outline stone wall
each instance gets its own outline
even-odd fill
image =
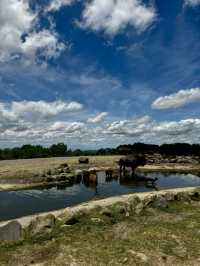
[[[158,153],[156,153],[151,155],[147,154],[146,156],[148,165],[149,164],[163,164],[167,163],[186,164],[191,164],[193,165],[200,164],[200,157],[198,156],[165,156]]]
[[[32,236],[39,233],[51,231],[57,223],[61,224],[64,226],[68,226],[72,225],[76,223],[85,215],[86,215],[92,211],[97,209],[101,212],[106,212],[109,216],[110,208],[115,207],[117,211],[122,212],[122,211],[127,215],[140,215],[141,212],[147,208],[152,207],[167,208],[171,202],[176,201],[200,201],[200,187],[196,188],[187,188],[173,189],[156,192],[137,193],[109,198],[95,201],[91,201],[87,203],[81,204],[75,207],[63,209],[58,211],[31,216],[21,218],[14,221],[9,221],[0,223],[0,240],[7,241],[13,241],[22,240],[28,234]]]

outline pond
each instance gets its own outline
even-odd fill
[[[118,178],[112,179],[113,178],[107,179],[104,172],[100,172],[98,175],[98,185],[85,185],[81,182],[75,184],[58,186],[56,187],[48,187],[39,189],[5,192],[0,192],[0,221],[17,218],[37,213],[50,211],[59,209],[74,205],[94,199],[104,198],[112,196],[137,192],[143,192],[155,190],[160,190],[168,188],[172,188],[196,186],[200,186],[200,177],[190,174],[170,174],[154,173],[144,174],[148,177],[159,178],[155,183],[156,187],[150,185],[143,182],[135,182],[131,179]]]

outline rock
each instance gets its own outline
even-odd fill
[[[185,201],[190,201],[190,198],[188,193],[182,192],[178,192],[175,196],[174,198],[177,200],[182,201],[180,200]]]
[[[200,201],[200,193],[196,191],[197,192],[194,192],[190,194],[190,198],[194,201]]]
[[[64,172],[63,168],[58,168],[60,169],[57,169],[58,174],[60,174],[64,173]]]
[[[122,262],[124,263],[122,264],[126,264],[128,262],[128,258],[126,257],[125,257]]]
[[[45,180],[45,182],[52,183],[50,182],[55,182],[56,180],[56,176],[48,176]]]
[[[169,192],[168,191],[165,195],[165,199],[168,201],[174,201],[174,194]]]
[[[66,168],[63,168],[64,173],[71,173],[71,171],[69,167],[64,167]]]
[[[126,217],[129,217],[130,215],[129,211],[128,213],[127,211],[125,214]]]
[[[153,203],[153,207],[162,208],[168,208],[169,207],[167,199],[165,197],[161,196],[162,197],[157,197],[157,198]]]
[[[128,252],[132,255],[134,256],[139,260],[144,263],[147,263],[149,259],[148,258],[145,254],[140,252],[136,252],[133,250],[129,250]]]
[[[172,250],[175,255],[179,257],[184,258],[187,254],[187,249],[186,248],[181,246],[178,246],[172,249]]]
[[[76,169],[74,173],[75,173],[76,176],[82,176],[83,171],[79,169]]]
[[[107,208],[104,208],[101,212],[100,214],[107,217],[112,217],[112,211]]]
[[[78,216],[80,215],[78,213],[70,212],[72,211],[67,211],[65,212],[59,217],[65,225],[73,225],[79,222]]]
[[[116,207],[115,208],[117,213],[122,214],[127,214],[128,213],[126,207],[121,205],[116,205]]]
[[[135,210],[134,210],[136,214],[140,214],[143,210],[145,206],[144,206],[143,202],[140,202],[135,208]]]
[[[0,228],[0,240],[3,241],[18,241],[22,239],[23,237],[22,227],[20,223],[16,221],[13,221],[9,223],[8,224],[1,227]]]
[[[79,160],[79,164],[88,164],[89,163],[89,159],[85,157],[80,157]]]
[[[91,217],[91,221],[95,223],[99,223],[103,222],[103,220],[99,218],[94,218],[96,217],[92,218]]]
[[[57,181],[67,181],[68,179],[68,177],[66,173],[64,173],[60,174],[57,178]]]
[[[68,168],[68,164],[67,163],[64,163],[60,164],[61,165],[57,168]]]
[[[32,221],[29,227],[29,232],[33,235],[44,232],[48,232],[53,229],[54,225],[55,227],[55,222],[56,220],[54,215],[50,214],[46,216],[40,216],[36,218],[36,219]]]

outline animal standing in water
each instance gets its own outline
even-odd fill
[[[135,171],[138,166],[144,166],[146,164],[146,160],[145,156],[141,155],[131,155],[124,157],[120,159],[118,163],[120,167],[120,175],[121,175],[123,171],[123,176],[125,176],[125,173],[126,167],[130,167],[132,169],[132,173],[133,177],[135,175]]]
[[[135,182],[142,182],[149,183],[149,182],[154,186],[155,186],[154,184],[157,180],[157,178],[151,178],[138,175],[135,172],[136,168],[140,166],[144,166],[147,162],[145,156],[141,155],[131,155],[120,159],[118,163],[120,167],[120,177],[122,177],[122,173],[124,178],[125,176],[126,167],[130,167],[132,170],[132,177]]]

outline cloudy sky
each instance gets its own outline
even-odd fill
[[[90,148],[111,147],[126,143],[142,142],[151,143],[163,143],[182,142],[199,143],[200,139],[200,6],[200,0],[47,0],[0,0],[0,147],[12,147],[28,143],[48,145],[59,142],[65,142],[70,148]]]

